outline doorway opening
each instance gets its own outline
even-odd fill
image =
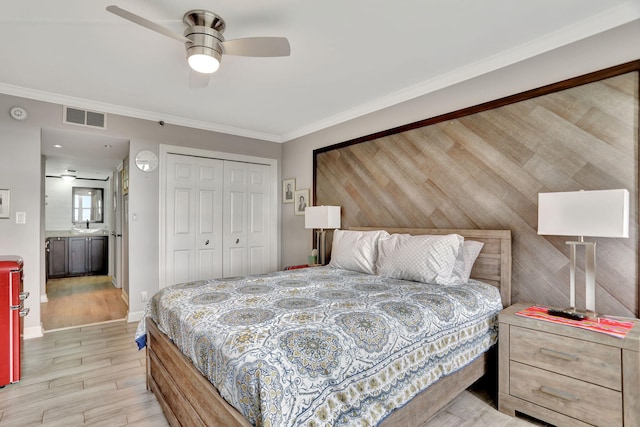
[[[127,260],[123,258],[122,217],[123,195],[121,185],[122,171],[125,167],[129,149],[129,140],[98,135],[82,130],[42,129],[41,150],[43,157],[43,172],[42,229],[44,233],[44,271],[41,287],[41,321],[44,332],[125,319],[128,313],[128,299],[126,281],[122,273]],[[79,211],[84,216],[78,220]],[[79,196],[79,189],[84,192]]]

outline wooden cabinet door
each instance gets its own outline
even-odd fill
[[[87,245],[88,241],[86,237],[70,237],[68,240],[68,262],[69,266],[68,273],[72,275],[84,274],[88,271],[87,254]]]
[[[64,276],[68,274],[67,263],[67,238],[50,238],[48,241],[48,276],[53,277]]]
[[[90,237],[88,240],[88,272],[92,274],[104,274],[106,269],[107,239],[106,237]]]

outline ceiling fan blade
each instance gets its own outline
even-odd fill
[[[178,41],[191,43],[191,40],[168,29],[158,24],[148,20],[147,19],[132,13],[114,5],[106,6],[106,10],[120,17],[151,30],[174,39]]]
[[[193,70],[190,70],[189,79],[189,88],[193,89],[197,89],[207,87],[210,79],[210,74],[205,74],[197,72]]]
[[[249,37],[224,41],[220,44],[222,48],[223,54],[243,56],[260,57],[268,57],[289,56],[291,51],[289,41],[283,37]]]

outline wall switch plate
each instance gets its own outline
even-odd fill
[[[16,224],[26,224],[26,212],[16,212]]]
[[[141,302],[147,302],[148,296],[147,292],[146,291],[142,291],[141,294]]]

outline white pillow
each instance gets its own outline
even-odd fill
[[[375,274],[375,263],[377,258],[378,240],[382,237],[388,237],[390,234],[383,230],[367,231],[335,230],[333,237],[330,266],[338,268],[361,272],[369,274]]]
[[[480,252],[484,245],[484,243],[476,241],[465,240],[463,246],[456,259],[450,278],[442,283],[448,285],[459,285],[467,283],[470,277],[471,271],[476,260]]]
[[[449,281],[458,255],[462,248],[464,240],[462,236],[456,234],[444,235],[425,235],[413,236],[406,234],[395,234],[378,241],[378,259],[376,263],[376,268],[379,275],[400,279],[428,283],[445,284]]]

